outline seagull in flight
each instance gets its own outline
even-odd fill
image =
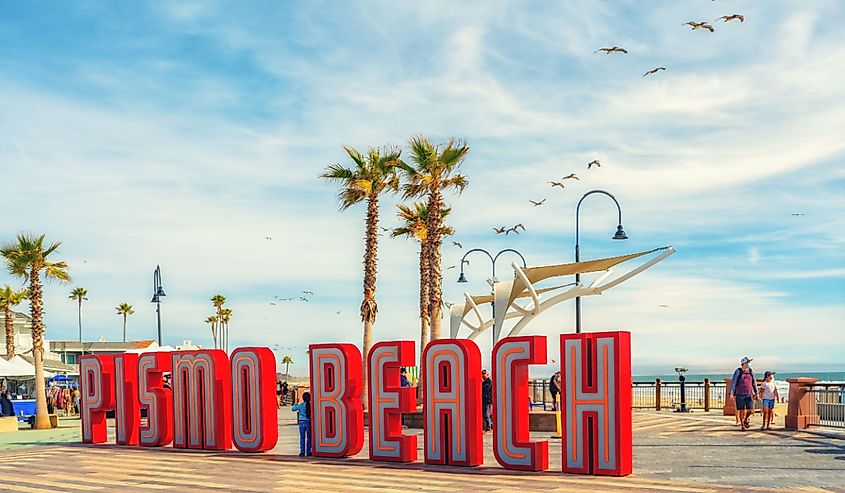
[[[591,169],[593,166],[594,165],[598,167],[601,167],[601,162],[600,164],[599,160],[594,160],[588,163],[587,164],[588,169]]]
[[[698,22],[690,21],[682,25],[687,25],[691,26],[691,30],[705,29],[710,31],[711,33],[715,31],[712,25],[706,22]]]
[[[642,77],[646,77],[646,76],[655,74],[659,71],[664,70],[665,72],[666,68],[664,67],[657,67],[655,68],[650,70],[645,73],[644,73]]]
[[[311,291],[303,290],[302,293],[306,295],[313,295],[315,294]]]
[[[599,52],[603,52],[609,55],[616,52],[619,52],[627,54],[629,52],[624,48],[616,46],[612,46],[614,47],[606,48],[601,48],[595,51],[594,54]]]
[[[507,234],[507,230],[505,227],[497,228],[495,227],[493,228],[497,235],[498,234]]]
[[[540,201],[529,200],[529,202],[535,206],[541,206],[546,200],[545,198]]]
[[[550,181],[549,183],[551,184],[552,188],[557,187],[559,187],[563,189],[565,188],[564,184],[562,182]]]
[[[272,237],[268,236],[265,236],[265,239],[268,240],[272,240]]]
[[[453,245],[458,247],[459,248],[463,248],[461,243],[454,241],[453,240]]]
[[[734,14],[730,15],[726,15],[719,18],[714,21],[715,22],[719,22],[717,21],[722,20],[726,23],[733,20],[739,20],[741,24],[742,23],[744,22],[744,16],[740,14]]]
[[[562,180],[572,179],[579,180],[580,180],[576,175],[575,173],[572,173],[568,175],[563,177]]]

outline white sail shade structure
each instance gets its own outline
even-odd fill
[[[514,278],[509,281],[492,280],[493,294],[473,295],[466,293],[464,302],[450,305],[450,337],[457,338],[462,327],[470,329],[469,339],[473,339],[492,326],[494,341],[500,340],[505,320],[518,319],[507,335],[514,336],[522,332],[531,321],[547,309],[564,301],[574,298],[601,294],[641,273],[675,253],[675,249],[671,245],[633,254],[594,260],[524,268],[512,263]],[[581,283],[571,283],[540,287],[536,285],[545,281],[592,272],[604,272],[596,280],[586,286]],[[644,263],[617,277],[613,277],[613,267],[649,254],[656,254]],[[493,303],[494,315],[486,320],[479,307],[488,303]],[[466,319],[471,312],[475,317],[475,323]]]

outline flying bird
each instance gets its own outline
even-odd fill
[[[581,180],[573,173],[563,177],[562,180],[570,179]]]
[[[727,23],[728,22],[732,20],[739,20],[742,24],[744,21],[744,16],[740,14],[734,14],[730,15],[726,15],[719,18],[714,21],[715,22],[719,22],[717,21],[722,20]]]
[[[668,305],[663,304],[659,305],[659,307],[664,308],[672,308]]]
[[[561,182],[550,181],[549,183],[551,184],[552,188],[557,187],[559,187],[563,189],[565,188],[563,183]]]
[[[519,232],[517,231],[520,227],[524,232],[526,229],[522,223],[517,223],[513,228],[515,232]]]
[[[335,313],[338,315],[342,314],[341,313],[341,311],[336,311]]]
[[[543,199],[539,201],[530,200],[529,198],[529,202],[535,206],[541,206],[546,201],[545,197],[544,199]]]
[[[462,248],[462,244],[460,242],[452,241],[453,245],[459,247],[457,248]]]
[[[387,232],[391,229],[383,227],[378,227],[384,232]]]
[[[599,160],[594,160],[588,163],[587,164],[588,169],[591,169],[593,165],[598,166],[596,167],[601,167],[601,162],[600,164]]]
[[[806,214],[804,213],[793,213],[790,215],[795,216],[803,216]]]
[[[454,265],[450,265],[452,266],[448,266],[447,269],[448,270],[450,270],[456,268],[456,266]]]
[[[667,69],[664,67],[657,67],[655,68],[650,70],[645,73],[644,73],[642,77],[647,77],[645,76],[656,74],[658,71],[663,70],[665,71]]]
[[[698,22],[691,21],[682,25],[687,25],[691,26],[691,30],[705,29],[710,31],[711,33],[715,31],[712,25],[706,22]]]
[[[271,307],[272,306],[276,306],[276,303],[272,302],[270,302]]]
[[[504,227],[498,228],[494,227],[493,229],[495,230],[496,234],[505,234],[507,233],[507,229]]]
[[[314,293],[310,291],[306,290],[303,290],[302,293],[306,295],[314,295]]]
[[[600,52],[604,52],[609,55],[615,52],[621,52],[627,54],[628,52],[627,50],[621,47],[615,46],[614,46],[610,48],[601,48],[595,51],[594,54]]]
[[[309,299],[304,296],[301,296],[299,299],[304,302],[309,302]]]
[[[265,239],[267,240],[271,240],[273,239],[269,236],[265,236]]]

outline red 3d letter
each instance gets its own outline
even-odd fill
[[[230,370],[226,353],[220,350],[204,350],[200,351],[182,351],[172,353],[174,434],[173,443],[174,448],[189,448],[211,450],[226,450],[231,448],[231,409]]]
[[[546,336],[522,336],[503,339],[496,344],[493,351],[493,369],[494,397],[493,401],[494,423],[493,448],[496,459],[503,468],[536,471],[548,469],[548,441],[531,442],[529,438],[529,413],[528,364],[546,364]]]
[[[144,446],[163,446],[171,443],[173,435],[172,392],[170,388],[164,387],[164,374],[171,372],[171,353],[166,351],[142,354],[138,359],[137,367],[138,371],[138,398],[141,410],[146,410],[147,417],[146,424],[140,428],[140,443]]]
[[[137,367],[139,354],[125,353],[114,356],[115,402],[115,419],[116,443],[122,445],[140,445],[140,430],[141,418],[138,399],[138,374]]]
[[[237,348],[231,356],[231,372],[233,415],[233,443],[237,449],[246,452],[258,452],[272,449],[276,445],[278,437],[277,416],[277,405],[275,397],[275,372],[276,364],[274,354],[270,349],[262,347]]]
[[[106,412],[114,409],[113,357],[109,355],[88,355],[80,357],[80,374],[82,437],[84,443],[104,443],[107,438]]]
[[[481,377],[480,352],[476,344],[467,339],[443,339],[431,342],[425,349],[422,362],[425,390],[424,421],[425,463],[475,466],[483,463],[481,414]]]
[[[312,401],[312,417],[313,455],[325,457],[345,457],[357,454],[363,447],[363,408],[361,400],[362,380],[362,361],[361,354],[357,347],[351,344],[319,344],[310,346],[311,383]]]
[[[563,471],[568,473],[623,476],[632,473],[632,433],[630,332],[600,332],[594,333],[561,335],[562,390]]]
[[[416,405],[415,387],[401,387],[400,367],[415,365],[414,341],[380,342],[372,347],[368,359],[369,370],[368,374],[369,384],[369,455],[371,460],[406,462],[416,461],[417,455],[417,439],[415,435],[402,435],[402,412],[414,412]]]

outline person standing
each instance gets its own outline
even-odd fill
[[[559,370],[550,377],[549,382],[549,388],[551,395],[553,403],[553,411],[558,411],[558,397],[560,393],[560,382],[561,375]]]
[[[778,391],[774,379],[775,372],[771,371],[766,371],[764,375],[764,379],[760,386],[759,395],[762,402],[762,408],[763,424],[760,430],[770,430],[772,421],[774,414],[774,408],[775,404],[779,399]]]
[[[8,390],[4,390],[2,394],[0,394],[0,416],[15,416],[15,412],[13,403],[11,399],[10,393]]]
[[[484,432],[488,432],[492,430],[493,423],[492,422],[493,385],[491,378],[487,370],[482,370],[482,382],[481,386],[482,400],[482,407],[483,429]]]
[[[287,381],[284,381],[281,386],[281,405],[286,407],[287,403],[287,398],[290,392],[289,386]]]
[[[400,370],[400,383],[401,387],[411,387],[411,385],[409,380],[407,376],[407,371],[403,366]]]
[[[753,371],[750,366],[751,358],[745,357],[741,358],[740,367],[736,369],[733,375],[729,392],[735,399],[736,407],[736,416],[740,423],[742,431],[746,431],[750,426],[750,418],[753,413],[753,401],[758,400],[758,391]]]
[[[311,394],[305,391],[302,396],[303,401],[292,406],[291,410],[298,413],[298,425],[300,437],[300,457],[305,456],[312,456],[311,416],[312,411],[311,406]]]

